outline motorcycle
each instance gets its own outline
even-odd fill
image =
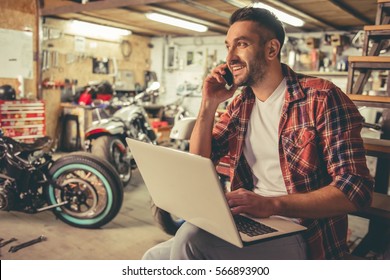
[[[50,147],[52,142],[49,137],[43,137],[30,144],[22,143],[3,135],[0,128],[0,210],[7,211],[18,211],[33,214],[48,210],[52,210],[55,216],[69,225],[80,228],[98,228],[110,222],[118,213],[121,207],[123,199],[123,190],[121,182],[117,173],[108,162],[103,161],[88,153],[82,152],[71,153],[54,161]]]
[[[111,85],[108,81],[102,81],[100,82],[92,82],[88,85],[80,89],[78,89],[76,94],[77,98],[77,103],[81,105],[91,105],[91,104],[94,100],[109,101],[113,98],[114,91]]]
[[[132,170],[136,168],[136,164],[127,146],[125,139],[128,137],[155,144],[157,137],[154,131],[150,126],[147,113],[143,107],[139,103],[146,95],[150,95],[157,91],[160,85],[159,83],[155,82],[143,92],[138,94],[136,97],[122,101],[122,108],[114,112],[111,117],[102,119],[100,118],[92,123],[92,126],[88,128],[85,134],[85,146],[86,150],[103,159],[107,159],[114,167],[117,170],[124,187],[130,182],[132,175]],[[118,102],[114,100],[113,102]]]
[[[191,92],[183,94],[173,102],[164,106],[162,120],[167,122],[170,125],[174,125],[183,119],[190,117],[190,113],[183,105],[185,98],[191,95],[193,93]],[[172,147],[184,151],[188,151],[189,147],[189,143],[188,139],[174,138],[171,137]]]

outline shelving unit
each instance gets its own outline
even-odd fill
[[[390,0],[377,0],[377,8],[376,25],[373,25],[364,27],[365,37],[362,56],[352,56],[348,58],[349,63],[347,93],[357,106],[364,106],[376,108],[382,108],[382,132],[381,139],[363,138],[367,155],[377,157],[377,162],[375,178],[375,185],[373,201],[370,208],[355,214],[370,220],[368,233],[352,253],[355,255],[364,257],[371,250],[379,250],[384,249],[383,246],[389,246],[387,233],[390,225],[390,196],[388,195],[389,183],[390,155],[390,79],[388,74],[386,78],[386,87],[384,91],[385,95],[364,95],[363,91],[366,84],[373,71],[386,71],[390,70],[390,56],[381,56],[380,51],[384,48],[386,40],[390,40]],[[359,73],[355,81],[355,76],[358,71]]]
[[[347,88],[347,92],[351,94],[362,94],[364,86],[367,81],[373,70],[386,70],[390,69],[390,56],[350,56],[348,59],[349,63],[349,67]],[[354,81],[355,71],[359,71],[360,73],[356,80],[356,82]],[[387,85],[387,93],[390,89],[388,83]]]
[[[377,3],[378,4],[377,9],[376,21],[375,24],[377,25],[381,25],[390,23],[390,1],[386,0],[378,0]]]

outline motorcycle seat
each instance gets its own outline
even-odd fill
[[[13,139],[8,137],[4,137],[7,143],[11,144],[14,146],[13,150],[15,151],[32,152],[40,150],[47,148],[51,145],[52,141],[52,139],[48,136],[38,138],[34,143],[27,143],[19,142]]]

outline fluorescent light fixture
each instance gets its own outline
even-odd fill
[[[257,8],[263,8],[268,10],[275,14],[276,17],[281,21],[288,24],[296,27],[300,27],[304,25],[304,21],[294,16],[292,16],[288,14],[270,6],[262,3],[256,2],[250,5],[251,6]],[[224,0],[224,2],[226,2],[239,8],[242,8],[246,6],[243,2],[235,0]]]
[[[96,24],[82,21],[74,20],[71,23],[71,28],[73,33],[81,36],[102,38],[117,39],[121,36],[127,36],[131,34],[131,31],[129,30],[113,27]]]
[[[165,15],[157,13],[151,12],[150,13],[146,13],[145,15],[148,19],[162,23],[174,26],[191,30],[198,32],[205,32],[209,29],[208,28],[207,26],[195,23]]]
[[[253,7],[258,8],[263,8],[268,10],[275,14],[279,19],[280,20],[288,24],[296,27],[300,27],[304,25],[304,21],[296,17],[290,15],[286,13],[276,9],[270,6],[257,2],[253,4]]]

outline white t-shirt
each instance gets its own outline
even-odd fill
[[[256,98],[256,102],[252,110],[245,139],[243,151],[247,161],[253,172],[254,192],[267,197],[273,197],[287,194],[286,186],[284,182],[279,159],[278,142],[278,129],[283,106],[286,87],[286,79],[283,80],[269,98],[263,102]]]

